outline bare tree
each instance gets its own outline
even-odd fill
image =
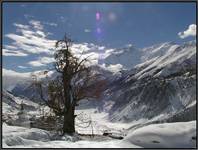
[[[84,64],[88,61],[88,57],[82,59],[77,57],[72,54],[71,50],[72,42],[70,38],[65,35],[63,39],[56,42],[55,46],[56,50],[54,55],[55,59],[55,70],[61,74],[54,80],[48,81],[47,86],[48,96],[46,100],[43,89],[43,82],[37,80],[35,76],[32,77],[35,79],[37,89],[38,89],[41,98],[46,104],[48,106],[53,109],[56,115],[64,116],[63,129],[63,133],[72,134],[75,132],[75,108],[79,100],[85,99],[96,98],[100,96],[102,90],[105,86],[105,80],[99,81],[96,80],[97,76],[93,76],[89,67]]]
[[[75,118],[76,116],[74,112],[78,101],[85,98],[94,97],[98,97],[100,94],[100,90],[102,86],[101,87],[93,88],[93,86],[90,81],[92,77],[90,69],[84,64],[88,61],[88,57],[81,59],[81,60],[73,55],[71,51],[72,41],[72,40],[65,35],[63,39],[56,42],[56,46],[55,59],[56,60],[55,67],[58,72],[61,73],[62,77],[63,88],[64,96],[64,112],[63,110],[64,116],[63,133],[68,133],[70,134],[75,132]],[[98,85],[93,85],[96,86]]]

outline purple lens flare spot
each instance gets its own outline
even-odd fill
[[[97,12],[96,15],[96,20],[100,20],[101,16],[99,12]]]
[[[97,31],[98,34],[102,33],[101,32],[101,28],[98,27],[96,31]]]

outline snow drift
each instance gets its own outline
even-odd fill
[[[196,146],[196,121],[193,121],[189,122],[182,122],[172,123],[154,124],[143,127],[131,132],[127,136],[124,140],[138,146],[146,148],[195,148]]]

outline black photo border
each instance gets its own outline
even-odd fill
[[[2,141],[3,140],[2,133],[2,101],[3,83],[2,85],[3,79],[3,75],[2,71],[3,67],[3,57],[2,53],[3,45],[3,4],[6,3],[24,3],[22,2],[29,3],[68,3],[73,2],[71,3],[88,2],[93,3],[97,2],[98,3],[103,2],[101,3],[109,2],[113,3],[116,2],[123,3],[127,2],[134,3],[132,2],[144,3],[148,3],[152,2],[157,3],[195,3],[196,7],[196,26],[197,24],[197,5],[198,1],[196,0],[2,0],[1,2],[0,0],[1,6],[1,8],[0,12],[1,16],[1,23],[0,28],[1,28],[0,32],[1,36],[1,59],[0,57],[1,67],[0,72],[1,76],[0,80],[1,86],[0,85],[1,95],[1,102],[0,100],[1,106],[1,112],[0,110],[1,118],[1,131],[0,129],[1,135],[1,142],[0,140],[1,145],[0,149],[41,149],[82,149],[105,149],[103,148],[3,148]],[[197,91],[198,88],[197,83],[197,46],[198,48],[197,39],[197,29],[196,31],[196,134],[197,132]],[[196,136],[196,147],[194,148],[107,148],[110,149],[179,149],[198,149],[198,145],[197,138]]]

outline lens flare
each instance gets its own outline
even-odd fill
[[[101,16],[99,12],[97,12],[96,15],[96,20],[100,20]]]
[[[116,20],[117,17],[115,13],[111,12],[112,13],[109,13],[108,17],[111,22],[112,20],[112,22]]]
[[[97,29],[97,33],[100,34],[101,32],[101,28],[98,27]]]

